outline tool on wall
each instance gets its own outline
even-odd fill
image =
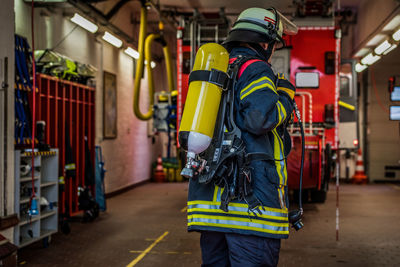
[[[91,79],[93,79],[96,75],[97,69],[93,66],[89,64],[86,64],[75,61],[61,54],[56,52],[49,49],[43,50],[36,50],[35,53],[36,58],[37,72],[57,77],[64,80],[75,81],[82,84],[87,85]]]
[[[29,143],[29,141],[32,137],[31,131],[32,121],[28,98],[28,91],[32,91],[33,86],[31,79],[30,71],[32,63],[30,53],[30,48],[26,38],[22,37],[18,35],[15,35],[15,86],[15,140],[16,144],[22,144]]]
[[[106,207],[105,188],[104,181],[106,170],[104,167],[105,164],[102,152],[101,146],[96,146],[95,149],[95,170],[96,188],[95,193],[96,201],[99,205],[100,210],[102,211],[106,211]]]
[[[151,46],[154,41],[158,42],[162,45],[167,74],[168,86],[169,91],[172,92],[175,87],[173,78],[171,57],[167,43],[163,35],[164,25],[160,20],[159,26],[160,34],[151,34],[146,37],[147,25],[147,1],[142,0],[139,39],[138,49],[139,55],[135,77],[134,86],[133,109],[136,117],[142,120],[150,120],[153,116],[154,94],[154,82],[152,69],[150,64],[152,60],[151,55]],[[140,110],[139,105],[141,80],[143,76],[145,61],[147,62],[146,67],[148,78],[148,88],[150,104],[148,110],[144,115]]]

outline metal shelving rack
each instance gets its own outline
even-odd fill
[[[15,156],[15,210],[19,215],[20,223],[15,227],[14,236],[14,244],[21,248],[35,242],[48,237],[52,234],[58,232],[58,166],[59,162],[58,157],[58,149],[53,149],[48,152],[35,152],[34,184],[36,191],[36,199],[38,204],[39,214],[35,216],[30,216],[26,213],[29,208],[30,199],[29,194],[32,190],[32,181],[31,172],[22,178],[20,173],[21,162],[31,163],[32,156],[32,152],[22,152],[16,149]],[[50,203],[44,208],[40,208],[40,200],[42,196]]]

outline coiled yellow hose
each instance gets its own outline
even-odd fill
[[[153,115],[154,95],[154,83],[153,74],[151,66],[151,46],[153,41],[159,41],[163,46],[163,53],[164,55],[167,74],[168,86],[170,92],[174,91],[174,80],[172,70],[172,64],[168,46],[162,35],[158,34],[151,34],[145,38],[147,29],[147,10],[145,6],[142,6],[141,11],[141,17],[139,37],[138,46],[139,58],[137,64],[136,74],[135,75],[133,101],[133,109],[135,114],[138,119],[143,120],[147,120],[151,119]],[[143,77],[143,73],[145,58],[147,63],[146,67],[148,78],[148,91],[150,100],[150,104],[147,113],[143,114],[140,110],[139,104],[141,79]],[[164,29],[162,23],[160,23],[160,30]]]

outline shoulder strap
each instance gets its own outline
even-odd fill
[[[240,77],[247,68],[248,67],[252,64],[259,61],[264,62],[266,62],[254,56],[245,56],[239,55],[239,56],[232,58],[230,58],[229,63],[232,66],[238,66],[237,79],[241,78]]]

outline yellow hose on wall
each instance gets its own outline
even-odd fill
[[[151,119],[153,115],[154,95],[154,82],[152,70],[151,65],[151,46],[153,41],[157,41],[161,43],[163,47],[163,52],[165,59],[169,91],[172,92],[174,89],[174,81],[172,71],[172,64],[168,46],[161,34],[151,34],[145,39],[147,24],[147,10],[145,6],[142,6],[141,11],[141,18],[138,45],[139,58],[137,64],[136,74],[135,75],[133,101],[133,109],[136,116],[138,118],[141,120],[147,120]],[[150,101],[149,109],[146,114],[141,113],[139,105],[141,79],[143,75],[144,64],[145,58],[147,63],[146,69],[148,76],[148,89]],[[160,24],[160,28],[162,31],[162,24]]]

